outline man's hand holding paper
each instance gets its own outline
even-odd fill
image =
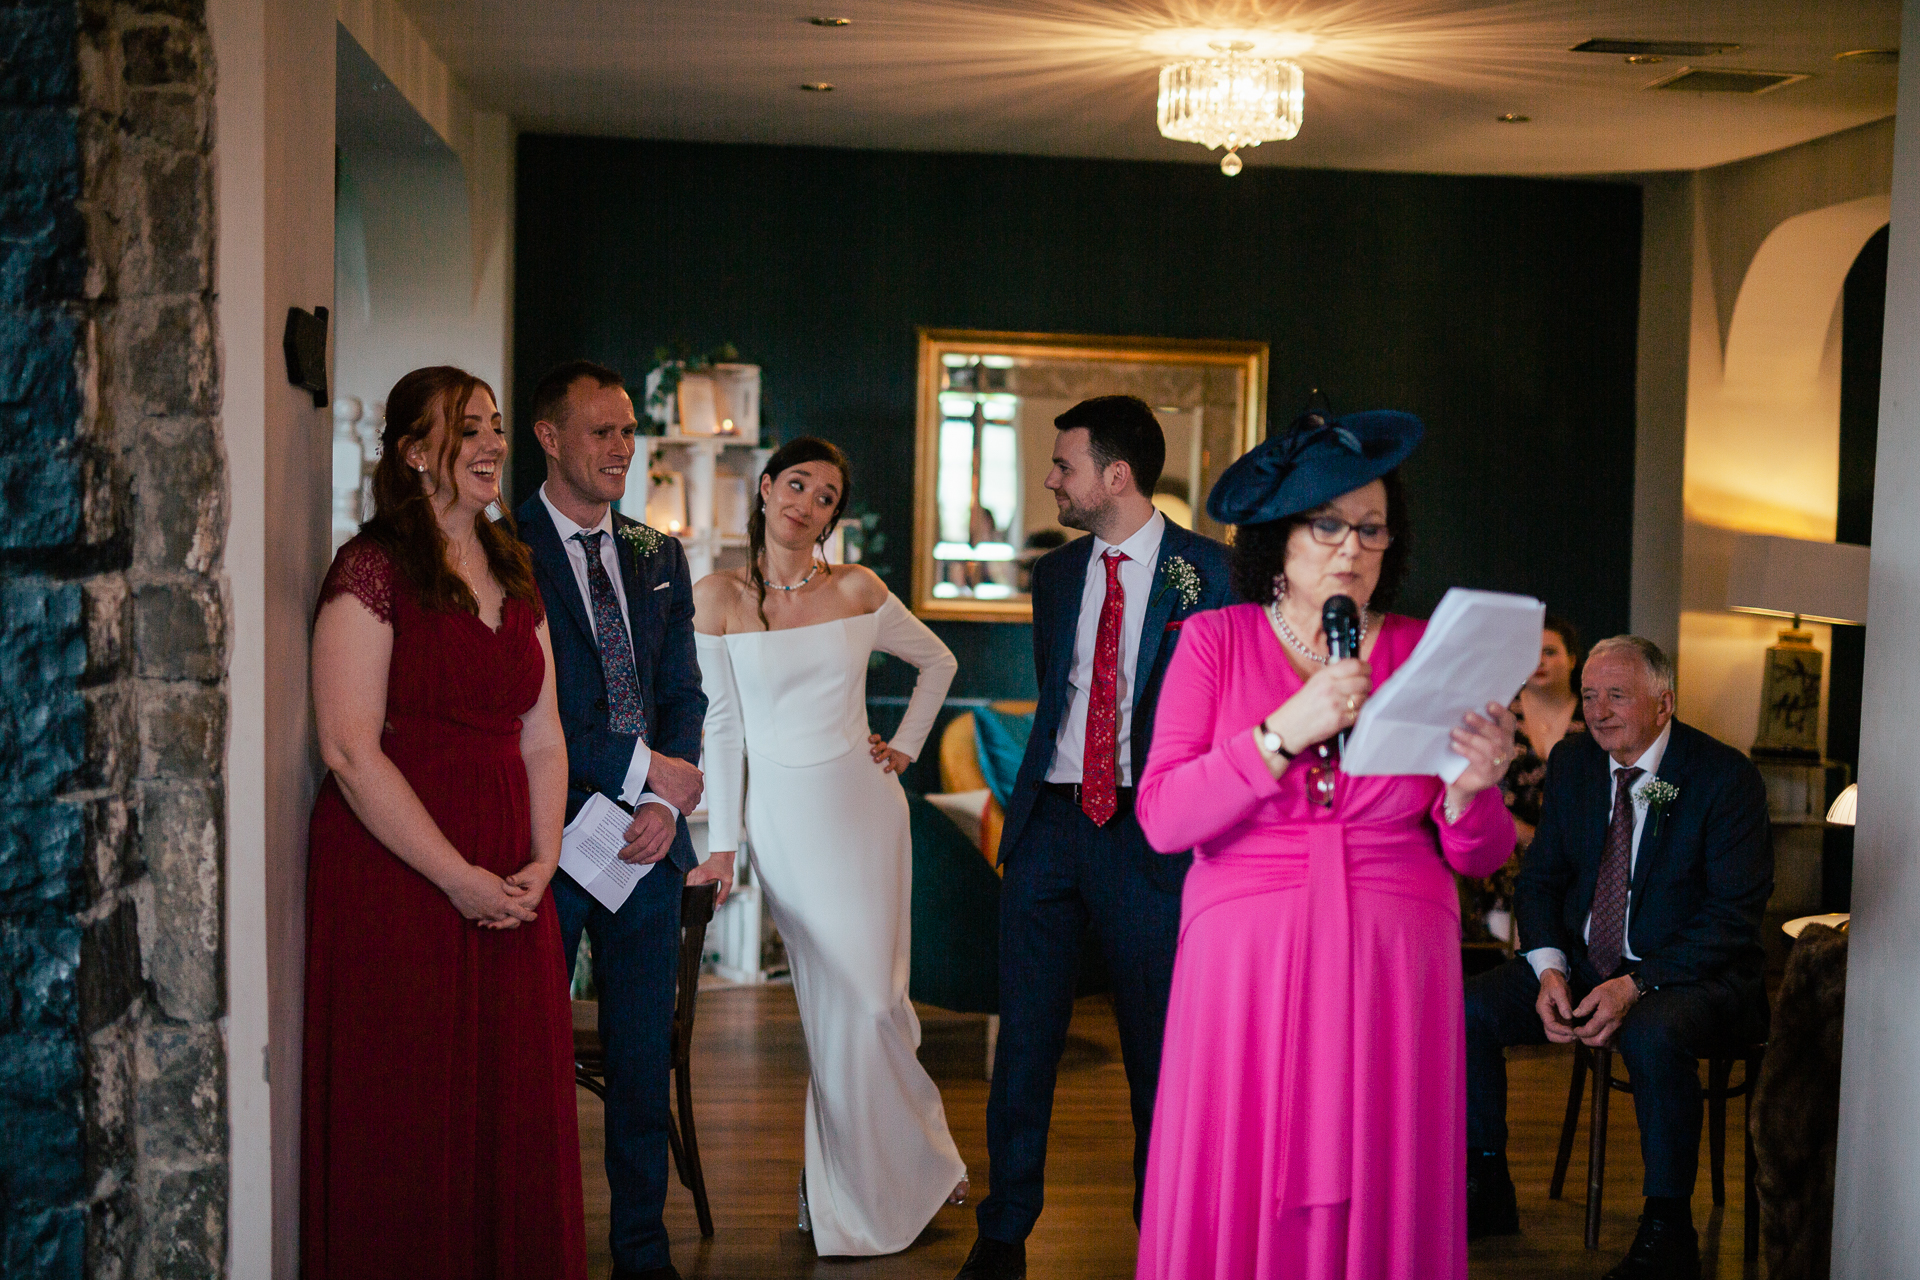
[[[636,884],[651,871],[669,846],[663,842],[651,858],[629,859],[626,851],[634,846],[634,828],[644,826],[644,838],[650,842],[659,841],[657,823],[666,822],[666,841],[671,842],[675,822],[663,805],[643,805],[641,814],[629,815],[603,793],[594,793],[563,831],[559,868],[567,872],[577,884],[612,913],[619,910]],[[659,816],[645,816],[650,809]]]

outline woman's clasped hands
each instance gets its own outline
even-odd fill
[[[481,928],[512,929],[537,919],[536,907],[543,895],[553,870],[539,863],[531,863],[506,879],[468,863],[440,887],[463,918],[476,922]]]

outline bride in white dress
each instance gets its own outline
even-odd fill
[[[788,953],[810,1061],[800,1222],[821,1256],[890,1254],[909,1246],[945,1203],[963,1203],[967,1173],[948,1130],[938,1089],[916,1058],[921,1031],[908,996],[912,862],[907,801],[897,776],[924,744],[957,666],[952,654],[870,571],[855,565],[827,566],[813,557],[845,508],[850,479],[844,454],[827,442],[802,437],[774,453],[760,479],[760,502],[750,523],[751,569],[712,574],[695,586],[697,646],[708,703],[704,761],[711,849],[732,857],[744,823],[760,885]],[[877,648],[914,664],[920,671],[905,717],[890,744],[869,732],[864,695],[869,656]]]

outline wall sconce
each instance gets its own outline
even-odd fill
[[[1762,691],[1758,733],[1751,752],[1757,757],[1818,762],[1824,754],[1819,732],[1819,701],[1824,659],[1813,643],[1813,633],[1800,629],[1803,619],[1842,625],[1863,625],[1866,619],[1869,548],[1852,544],[1819,542],[1765,535],[1740,535],[1734,544],[1728,575],[1728,608],[1734,611],[1791,619],[1791,627],[1779,633],[1778,642],[1768,650]]]

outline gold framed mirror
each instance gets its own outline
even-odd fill
[[[922,328],[919,333],[917,444],[913,601],[916,614],[929,619],[1024,622],[1032,619],[1028,582],[1033,561],[1081,533],[1060,527],[1053,495],[1044,487],[1055,439],[1054,418],[1081,400],[1103,394],[1134,394],[1153,407],[1167,438],[1167,463],[1153,499],[1170,520],[1219,539],[1226,531],[1204,514],[1205,496],[1221,470],[1264,437],[1268,346],[1260,342],[1013,333]]]

